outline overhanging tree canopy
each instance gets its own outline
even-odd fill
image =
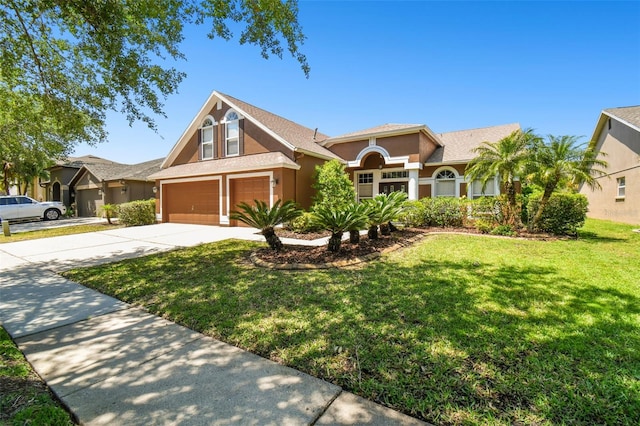
[[[0,142],[7,147],[11,144],[35,144],[53,157],[65,156],[77,142],[97,143],[106,137],[104,122],[107,110],[121,111],[131,123],[140,120],[155,128],[154,115],[163,115],[163,100],[176,91],[185,74],[166,63],[185,58],[179,49],[185,24],[209,25],[208,37],[229,40],[233,35],[227,23],[234,22],[241,27],[239,42],[257,45],[263,57],[282,56],[285,47],[300,64],[307,77],[310,70],[305,57],[298,49],[305,39],[297,18],[297,0],[119,0],[84,1],[80,0],[3,0],[0,5]]]

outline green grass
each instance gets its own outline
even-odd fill
[[[54,426],[73,425],[70,415],[55,401],[40,378],[33,371],[31,367],[5,330],[0,326],[0,425],[49,425]]]
[[[247,253],[261,245],[233,240],[66,273],[67,277],[209,335],[329,381],[359,395],[436,424],[604,424],[637,425],[640,419],[640,234],[630,232],[633,227],[591,220],[581,232],[579,240],[535,241],[456,235],[434,235],[413,246],[356,269],[297,272],[262,270],[247,263]]]
[[[29,240],[53,237],[76,234],[103,231],[123,227],[119,225],[99,224],[89,224],[87,225],[65,226],[57,228],[46,229],[40,230],[15,233],[8,237],[1,233],[0,234],[0,244],[5,243]]]

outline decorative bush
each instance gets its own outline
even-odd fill
[[[425,206],[425,226],[451,227],[457,227],[462,226],[464,217],[466,213],[466,207],[461,199],[450,197],[438,197],[434,198],[425,198],[421,200]]]
[[[321,230],[322,228],[318,226],[315,222],[313,213],[309,212],[304,212],[299,216],[288,223],[287,228],[294,232],[299,233],[303,233],[316,232]]]
[[[490,234],[495,235],[509,236],[513,236],[517,234],[511,225],[498,225],[490,231]]]
[[[493,232],[492,231],[498,226],[492,220],[482,219],[477,219],[474,223],[475,228],[480,232],[484,234],[488,234]]]
[[[504,218],[505,216],[503,210],[504,200],[499,197],[482,197],[475,199],[468,202],[468,212],[471,217],[476,220],[483,220],[496,225],[504,223]]]
[[[316,166],[313,188],[317,191],[314,199],[314,205],[311,210],[315,211],[317,207],[327,208],[337,210],[346,210],[355,200],[355,190],[352,182],[342,163],[337,160],[332,160],[320,166]]]
[[[401,223],[408,227],[419,227],[424,226],[426,221],[425,217],[426,211],[424,202],[419,200],[414,200],[410,201],[405,201],[403,205],[403,209],[397,219]]]
[[[99,209],[98,216],[101,217],[106,217],[107,220],[109,224],[112,224],[111,218],[117,217],[119,208],[117,204],[105,204]]]
[[[577,229],[583,226],[586,216],[588,204],[587,198],[581,194],[557,193],[552,195],[542,214],[541,218],[536,229],[531,230],[535,232],[548,232],[557,235],[576,235]],[[528,212],[536,212],[541,198],[541,194],[533,194],[529,196],[527,208]]]
[[[133,226],[148,225],[156,223],[155,203],[155,199],[149,199],[151,200],[135,201],[119,205],[118,212],[119,223],[120,223],[128,227]]]
[[[232,211],[229,217],[233,220],[238,220],[252,227],[260,229],[270,248],[277,251],[282,250],[283,244],[275,232],[275,227],[283,223],[292,221],[299,216],[302,212],[293,200],[288,200],[283,203],[281,199],[276,201],[271,208],[266,202],[255,199],[252,205],[241,201],[237,206],[238,211]]]

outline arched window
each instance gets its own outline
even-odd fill
[[[202,153],[201,157],[203,160],[210,159],[214,158],[214,141],[215,137],[214,126],[215,124],[212,118],[207,117],[203,122],[200,129],[201,133],[201,139]]]
[[[236,112],[231,109],[225,116],[225,156],[236,156],[240,154],[240,145],[239,120],[240,118]]]
[[[438,172],[435,178],[435,196],[442,197],[456,197],[456,175],[454,171],[447,169]]]

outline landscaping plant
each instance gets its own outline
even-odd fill
[[[353,204],[345,209],[337,210],[333,209],[328,206],[316,206],[314,211],[315,223],[319,226],[331,232],[331,236],[328,242],[328,250],[332,252],[337,252],[340,250],[343,233],[350,230],[358,230],[367,226],[368,218],[363,213],[363,209]]]
[[[104,204],[100,209],[102,215],[102,212],[105,216],[107,220],[108,224],[112,224],[112,223],[111,219],[116,216],[117,216],[118,206],[119,205],[113,204]]]
[[[154,224],[156,223],[155,203],[155,199],[148,200],[134,201],[118,205],[118,212],[119,222],[125,226],[138,226]]]
[[[345,170],[345,166],[337,160],[332,160],[316,167],[314,188],[316,193],[312,210],[320,207],[338,210],[346,210],[350,204],[354,202],[356,198],[353,184]]]
[[[367,205],[366,210],[369,220],[368,238],[373,239],[378,239],[378,227],[382,235],[390,235],[390,230],[389,223],[399,217],[404,208],[404,203],[407,198],[407,194],[403,192],[398,191],[388,194],[379,194],[372,198],[363,201]]]
[[[302,214],[302,210],[298,209],[294,201],[288,200],[282,203],[282,200],[277,200],[270,209],[265,201],[258,200],[254,200],[254,206],[242,201],[237,205],[238,211],[232,211],[230,217],[233,220],[237,220],[255,228],[260,229],[268,244],[271,249],[278,251],[283,248],[283,244],[275,232],[275,227],[282,224],[293,220]]]

